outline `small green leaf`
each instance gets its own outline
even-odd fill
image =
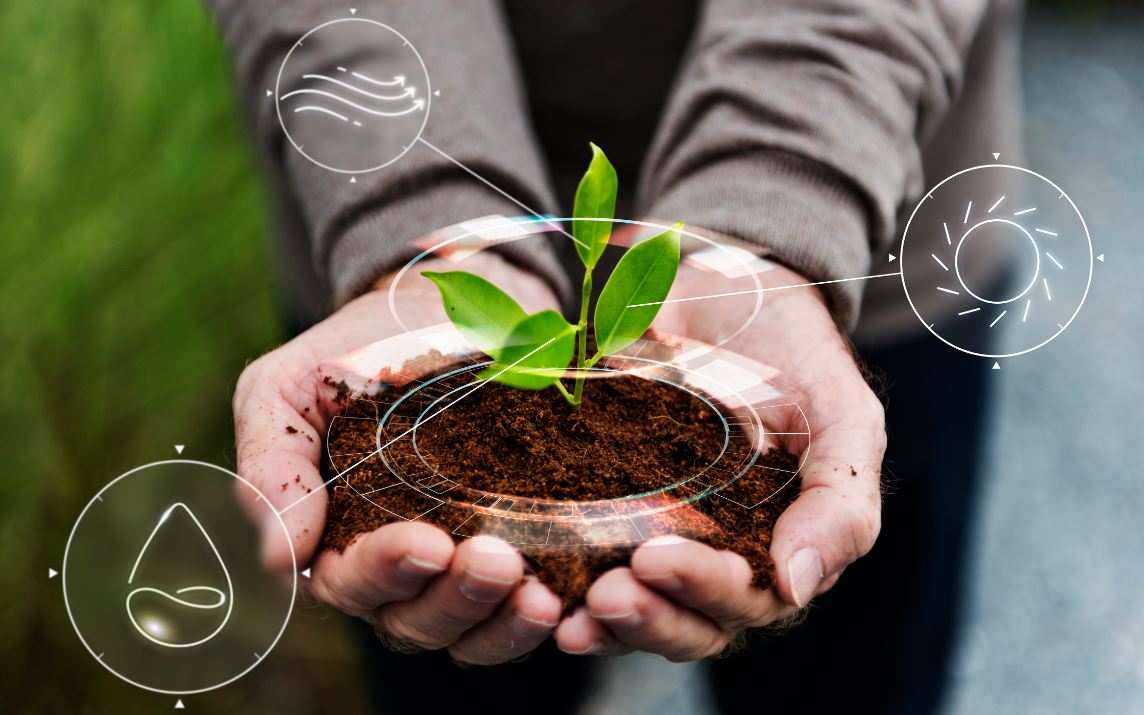
[[[494,351],[495,364],[486,368],[477,377],[481,379],[490,379],[517,388],[539,390],[553,385],[567,368],[573,354],[576,331],[575,326],[568,324],[559,313],[553,310],[544,310],[527,317],[513,328],[501,348]]]
[[[594,324],[597,347],[601,354],[611,355],[630,345],[644,333],[656,316],[674,281],[678,266],[680,251],[680,230],[684,224],[678,222],[670,229],[630,248],[619,261],[600,294],[595,311]]]
[[[573,214],[573,236],[576,241],[575,247],[584,265],[590,269],[594,267],[609,242],[612,220],[614,216],[618,186],[618,178],[614,168],[601,149],[594,144],[590,144],[593,154],[589,167],[580,182],[575,196]],[[601,221],[575,219],[607,219]]]
[[[480,349],[490,355],[505,344],[513,328],[527,317],[527,313],[512,298],[488,281],[471,273],[460,271],[446,272],[423,272],[422,275],[432,281],[439,289],[446,312],[449,318],[467,340]]]

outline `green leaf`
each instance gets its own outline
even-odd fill
[[[590,144],[593,154],[591,162],[578,187],[575,197],[573,213],[573,235],[576,240],[575,247],[584,265],[590,269],[594,267],[609,242],[611,230],[611,220],[614,216],[618,186],[618,178],[614,168],[601,149],[594,144]],[[600,222],[576,219],[608,219]]]
[[[674,281],[679,261],[681,223],[677,223],[670,229],[630,248],[619,261],[600,294],[595,310],[594,324],[597,347],[600,353],[606,355],[614,354],[631,344],[643,334],[655,318]]]
[[[478,375],[479,379],[490,379],[517,388],[538,390],[548,387],[555,383],[567,368],[572,357],[575,343],[576,327],[566,322],[560,314],[553,310],[544,310],[527,317],[514,327],[501,348],[493,354],[495,364],[486,368]]]
[[[448,317],[466,339],[481,350],[491,355],[505,344],[513,328],[527,317],[525,310],[512,298],[488,281],[471,273],[460,271],[446,272],[424,272],[420,274],[433,282],[439,290]]]

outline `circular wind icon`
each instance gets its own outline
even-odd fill
[[[431,99],[428,73],[415,47],[396,30],[373,20],[355,17],[329,21],[309,31],[292,46],[282,62],[273,92],[278,119],[288,140],[300,154],[319,166],[335,172],[355,174],[377,170],[397,160],[417,141],[427,122]]]
[[[900,252],[901,278],[912,309],[929,331],[949,345],[970,354],[985,357],[1011,357],[1035,350],[1061,334],[1078,314],[1088,292],[1092,274],[1093,256],[1089,233],[1081,213],[1062,189],[1038,173],[1020,167],[996,164],[970,168],[948,177],[928,192],[915,209],[905,229]]]
[[[126,610],[130,621],[140,635],[158,645],[174,648],[185,648],[201,645],[217,635],[227,624],[233,611],[234,591],[230,574],[217,548],[200,521],[186,504],[178,501],[163,512],[136,559],[127,580],[128,585],[136,585],[140,567],[157,537],[161,543],[164,537],[182,524],[183,531],[173,538],[193,540],[208,550],[220,573],[213,580],[220,586],[197,583],[168,590],[151,586],[136,586],[126,596]]]

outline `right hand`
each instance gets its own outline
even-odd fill
[[[309,590],[318,600],[372,623],[384,639],[413,647],[433,650],[447,648],[455,659],[476,664],[493,664],[513,659],[536,648],[556,628],[562,607],[558,597],[532,577],[523,580],[524,560],[509,544],[490,536],[477,536],[457,545],[447,532],[422,522],[394,522],[358,538],[341,553],[318,550],[325,523],[328,498],[319,467],[322,446],[331,419],[338,414],[334,389],[324,383],[320,366],[359,348],[402,332],[388,311],[388,279],[381,279],[374,290],[349,303],[321,323],[250,364],[239,378],[233,401],[239,474],[256,486],[280,514],[292,541],[297,568],[311,567]],[[554,295],[540,279],[515,267],[492,253],[467,258],[464,268],[510,289],[529,312],[556,305]],[[408,274],[399,288],[402,306],[418,306],[402,317],[412,329],[447,321],[436,287],[416,273]],[[270,569],[287,572],[294,563],[287,540],[275,518],[263,526],[263,560]],[[436,258],[419,266],[427,270],[452,270],[455,265]]]

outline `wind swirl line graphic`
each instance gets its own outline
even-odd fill
[[[378,80],[361,73],[339,66],[336,70],[355,79],[379,87],[393,87],[402,88],[395,94],[380,94],[363,88],[347,81],[321,74],[303,74],[301,78],[310,84],[281,96],[281,100],[302,96],[314,98],[315,103],[294,107],[294,113],[313,112],[361,127],[363,119],[367,121],[370,117],[389,118],[400,117],[424,110],[426,100],[416,97],[417,87],[406,85],[405,76],[395,75],[392,80]],[[406,103],[398,109],[390,109],[391,103]],[[336,112],[331,106],[343,110]],[[342,93],[352,93],[346,97]],[[328,102],[336,103],[328,106]]]

